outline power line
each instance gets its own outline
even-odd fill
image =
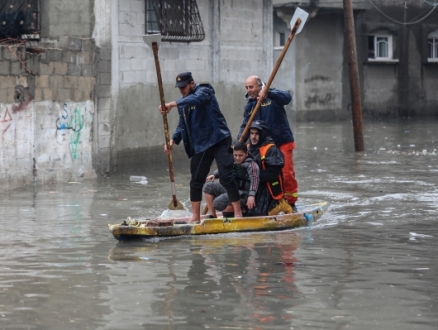
[[[432,9],[422,18],[416,21],[412,22],[402,22],[394,19],[387,15],[381,10],[370,0],[368,0],[371,5],[378,11],[387,18],[396,23],[404,25],[409,25],[416,24],[424,20],[425,19],[436,9],[437,5],[434,5]],[[428,0],[422,0],[426,2]]]
[[[438,5],[438,1],[434,2],[436,3],[431,3],[431,2],[427,0],[422,0],[427,4],[428,4],[432,6],[437,6]]]

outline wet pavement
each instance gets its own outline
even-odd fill
[[[110,234],[106,224],[120,222],[127,217],[158,217],[172,200],[166,167],[95,180],[17,189],[0,194],[1,233],[0,292],[0,329],[367,329],[436,329],[438,322],[438,198],[437,119],[364,123],[365,153],[355,153],[351,123],[299,123],[294,131],[297,142],[295,157],[301,204],[324,200],[331,202],[329,212],[311,226],[280,232],[229,234],[118,243]],[[188,206],[188,160],[176,157],[175,172],[178,199]],[[129,175],[144,175],[149,179],[147,184],[129,182]]]

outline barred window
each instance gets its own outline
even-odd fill
[[[39,0],[0,0],[0,40],[12,39],[16,39],[39,40],[40,36],[39,4]]]
[[[146,34],[154,34],[161,33],[163,41],[184,42],[204,41],[205,34],[198,8],[196,0],[145,0],[146,10]]]

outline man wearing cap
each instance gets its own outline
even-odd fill
[[[264,121],[260,120],[254,120],[250,126],[250,145],[249,152],[254,158],[255,162],[259,165],[260,171],[259,177],[260,181],[259,189],[256,195],[255,215],[275,215],[281,212],[287,213],[294,213],[293,209],[284,198],[284,184],[282,176],[282,169],[284,165],[284,157],[282,152],[275,144],[272,138],[268,135],[268,131]]]
[[[179,123],[170,141],[170,151],[165,144],[164,148],[167,155],[171,152],[174,144],[179,144],[182,140],[186,152],[190,160],[191,179],[190,184],[190,198],[192,206],[192,217],[189,222],[200,222],[200,209],[202,198],[202,189],[214,159],[216,161],[218,169],[221,174],[221,183],[225,188],[233,206],[235,217],[241,217],[242,213],[240,205],[240,198],[238,188],[232,173],[233,162],[231,133],[224,117],[220,110],[213,87],[209,84],[195,84],[191,71],[177,74],[175,87],[179,88],[182,97],[177,100],[165,104],[165,110],[159,105],[159,109],[162,114],[169,113],[173,107],[177,107],[179,115]]]
[[[247,103],[244,109],[243,120],[237,139],[240,138],[246,125],[259,98],[263,99],[261,106],[254,119],[263,120],[267,127],[269,137],[270,135],[284,155],[284,160],[285,164],[282,171],[284,179],[285,191],[285,198],[292,206],[296,212],[295,202],[298,200],[298,184],[295,175],[293,157],[293,150],[295,147],[294,137],[288,121],[284,106],[290,103],[292,98],[289,92],[280,89],[270,88],[266,96],[263,92],[263,84],[260,78],[256,76],[249,76],[245,83]]]

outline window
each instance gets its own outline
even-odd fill
[[[390,35],[372,35],[368,37],[368,58],[378,60],[387,60],[393,58],[393,47],[392,43],[393,37]]]
[[[438,61],[438,30],[436,30],[428,35],[428,61]]]
[[[196,0],[146,0],[146,34],[154,34],[161,33],[163,41],[185,42],[202,41],[205,37],[204,31]]]
[[[39,0],[2,0],[0,3],[0,40],[13,39],[39,40],[40,36],[39,4]]]
[[[279,33],[279,46],[284,46],[285,44],[285,33]]]

